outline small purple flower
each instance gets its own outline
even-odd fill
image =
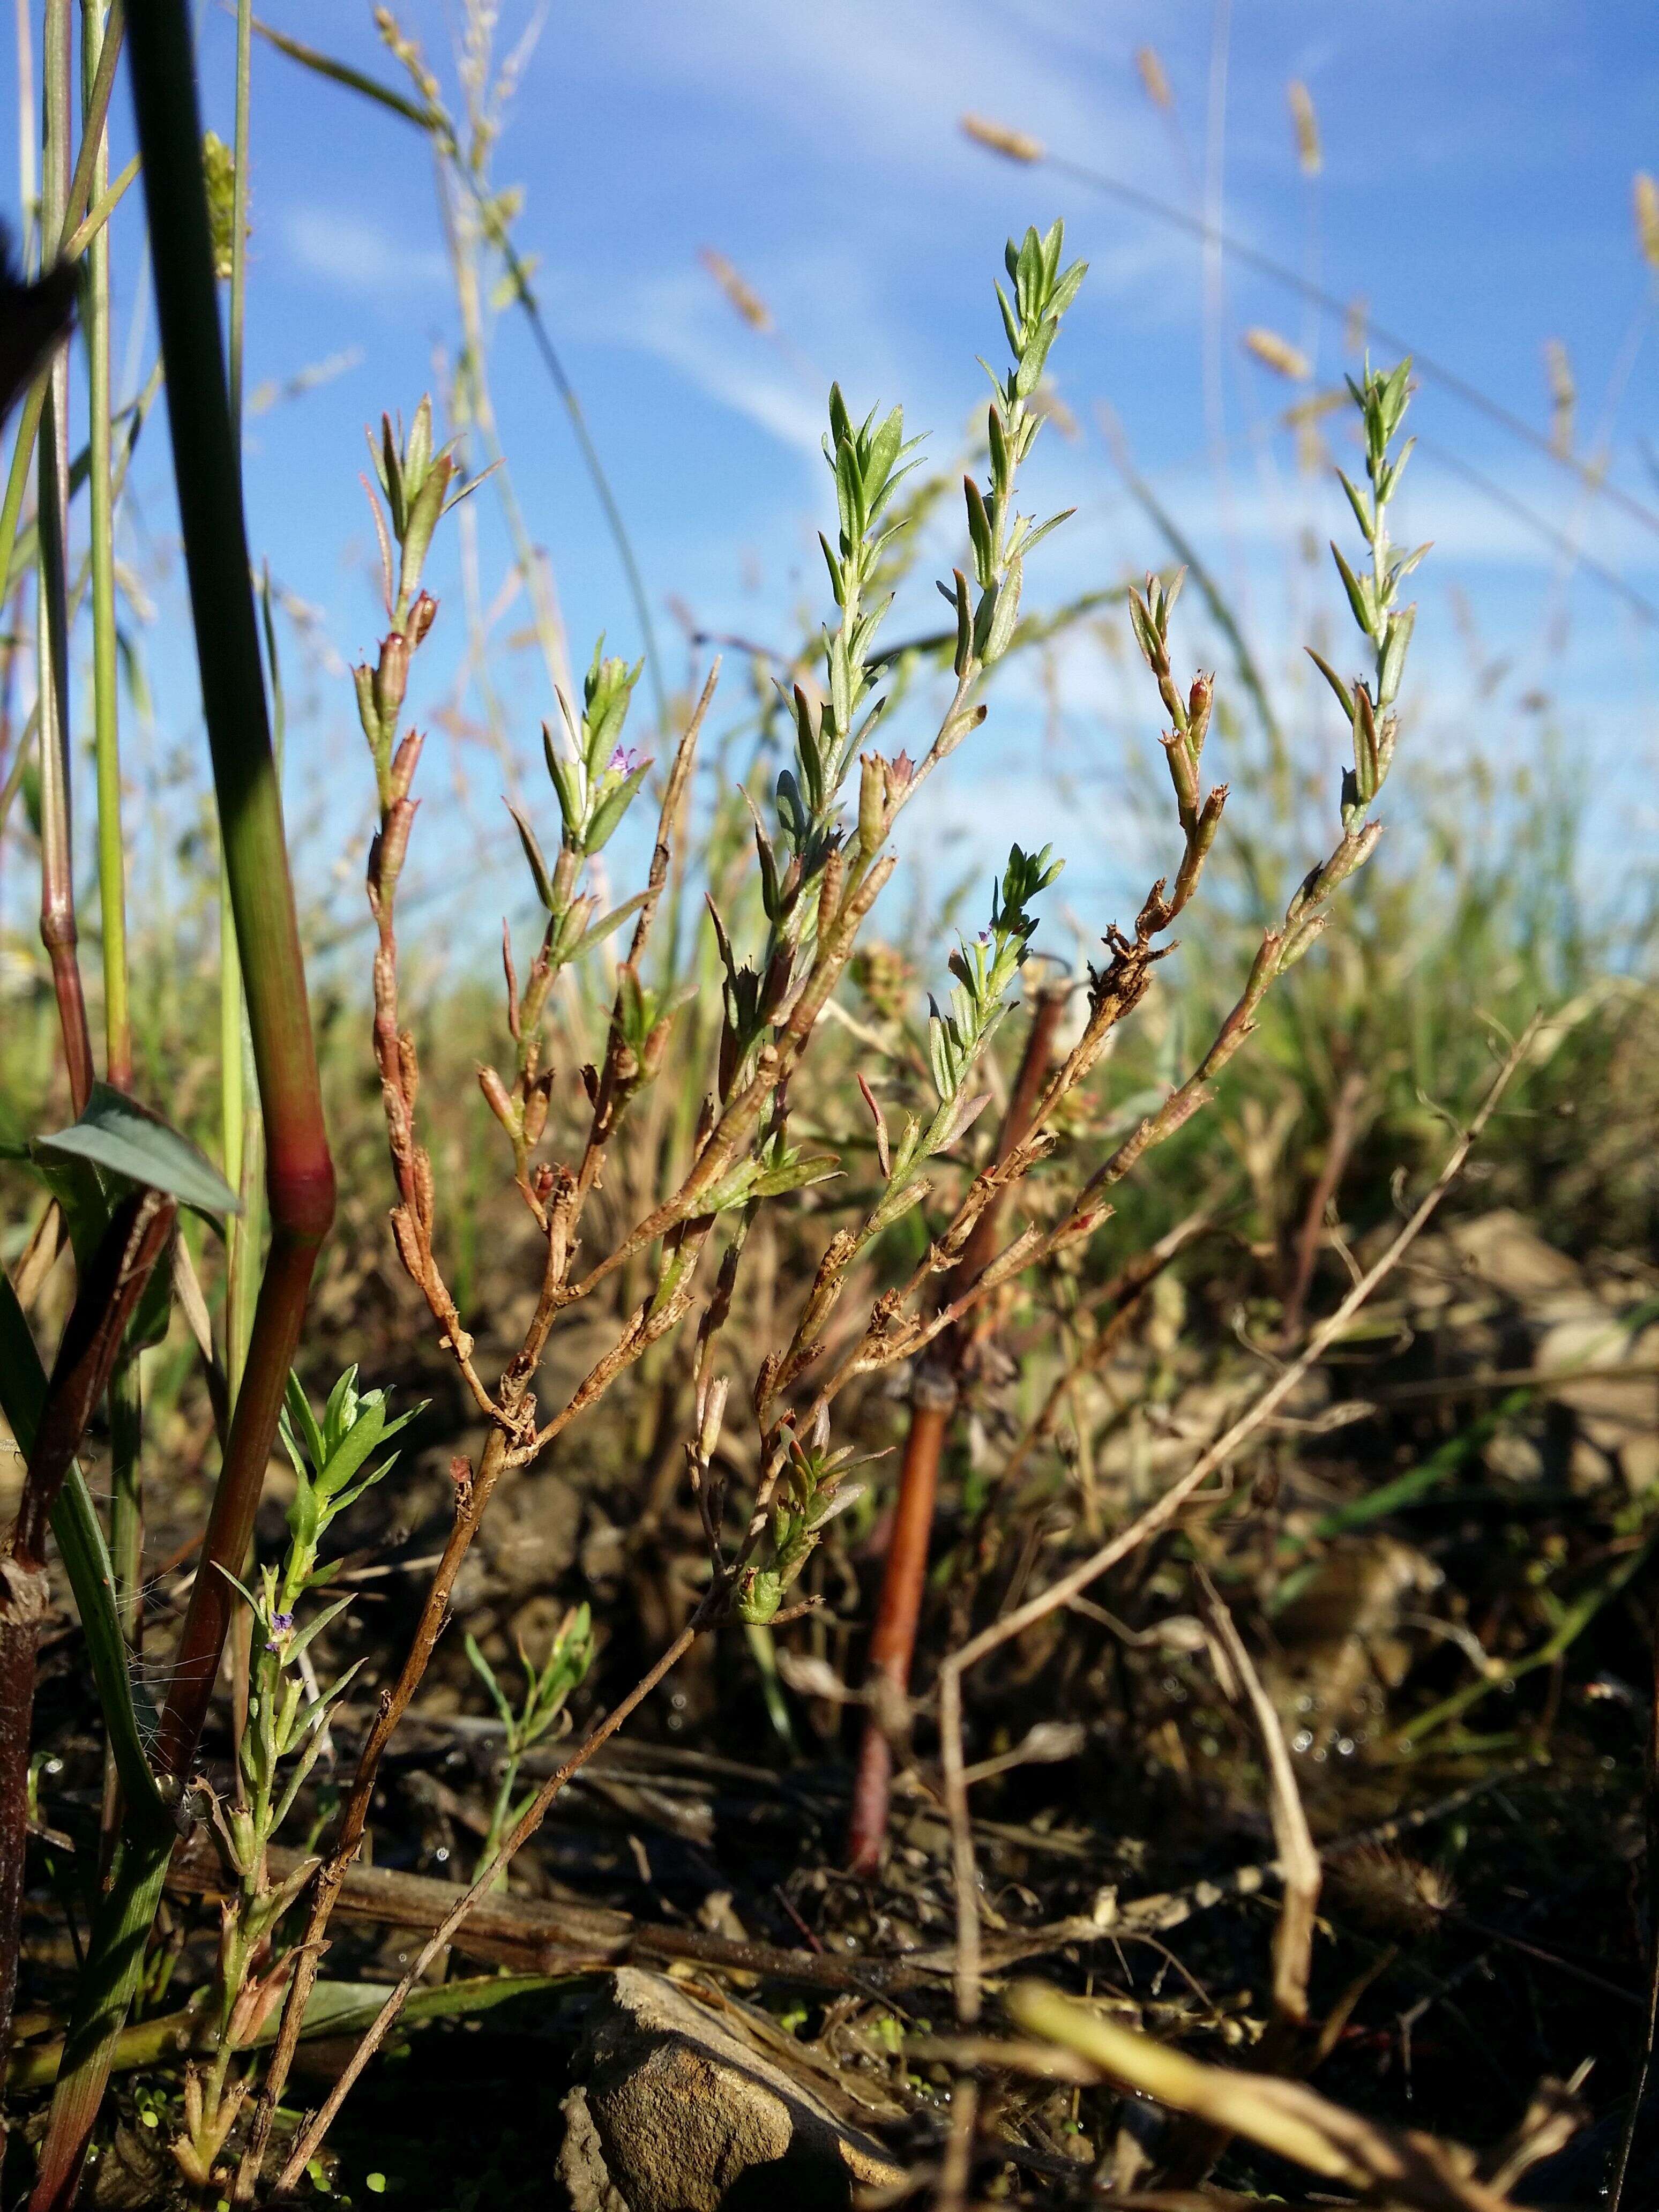
[[[295,1615],[291,1613],[281,1613],[272,1615],[270,1626],[273,1637],[292,1634],[295,1626]]]
[[[992,941],[992,933],[988,929],[981,931],[978,933],[977,941],[981,947],[988,947]]]
[[[618,744],[608,763],[607,773],[626,777],[635,773],[640,764],[641,755],[636,748],[626,748]]]

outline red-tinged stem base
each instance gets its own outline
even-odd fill
[[[942,1451],[954,1407],[955,1392],[941,1389],[934,1401],[915,1405],[907,1440],[879,1607],[870,1649],[868,1670],[872,1686],[882,1679],[899,1700],[908,1686],[921,1603]],[[852,1871],[866,1875],[877,1870],[885,1838],[892,1754],[889,1737],[877,1713],[866,1720],[854,1785],[848,1857]]]
[[[868,1658],[871,1686],[897,1706],[907,1691],[924,1588],[941,1456],[957,1402],[957,1382],[976,1334],[993,1325],[988,1314],[946,1333],[932,1364],[918,1374],[879,1604]],[[848,1844],[849,1870],[867,1877],[878,1869],[887,1830],[892,1757],[890,1739],[878,1705],[866,1722],[855,1777]],[[1038,996],[999,1141],[997,1158],[1003,1161],[1029,1133],[1037,1111],[1067,993],[1049,989]],[[995,1253],[1001,1201],[999,1197],[980,1215],[946,1288],[946,1301],[982,1273]]]
[[[162,1772],[183,1778],[191,1763],[210,1699],[237,1594],[230,1577],[244,1571],[264,1476],[305,1311],[319,1240],[278,1232],[274,1236],[258,1303],[249,1351],[204,1542],[200,1570],[194,1583],[157,1745],[156,1759]]]

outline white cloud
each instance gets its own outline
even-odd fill
[[[963,110],[977,109],[1074,149],[1109,149],[1112,166],[1146,174],[1164,160],[1163,128],[1126,67],[1130,49],[1122,27],[1097,21],[1094,12],[1032,0],[836,0],[836,5],[778,4],[778,0],[726,0],[717,8],[685,9],[678,0],[637,0],[611,9],[606,21],[635,80],[654,72],[679,97],[694,86],[740,111],[745,132],[772,138],[796,169],[805,145],[845,180],[849,220],[856,206],[891,231],[959,222],[963,198],[1002,197],[1008,171],[962,139],[957,126]],[[872,208],[872,197],[903,179],[929,185],[927,194]]]
[[[285,238],[289,257],[300,271],[331,287],[359,296],[368,292],[381,300],[445,282],[448,273],[442,252],[433,246],[416,246],[396,237],[372,217],[349,213],[340,209],[297,206],[285,218]]]
[[[772,351],[765,340],[743,330],[706,275],[697,270],[668,274],[644,282],[629,296],[608,301],[605,328],[592,334],[618,340],[669,363],[708,396],[764,430],[784,446],[816,455],[823,428],[823,402],[804,373]]]

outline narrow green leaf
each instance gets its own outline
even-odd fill
[[[512,800],[505,800],[507,809],[514,823],[542,903],[550,913],[555,908],[555,897],[551,878],[532,828],[520,809]]]
[[[61,2202],[96,2117],[123,2027],[145,1964],[148,1935],[160,1903],[176,1834],[170,1821],[162,1820],[135,1836],[123,1832],[107,1888],[95,1914],[87,1956],[76,1981],[55,2087],[46,2139],[40,2154],[36,2195],[44,2202]]]
[[[649,894],[641,891],[606,913],[587,928],[578,941],[572,957],[578,957],[591,947],[603,941],[643,906]]]
[[[1339,702],[1347,720],[1352,722],[1354,713],[1354,702],[1351,690],[1326,659],[1314,648],[1305,647],[1308,656],[1319,669]]]
[[[483,1681],[504,1726],[511,1732],[514,1726],[515,1716],[493,1669],[471,1632],[464,1634],[464,1647],[470,1662]]]
[[[1018,618],[1023,578],[1022,561],[1017,559],[1012,562],[999,589],[994,614],[989,624],[981,656],[988,666],[1002,657],[1012,640]]]
[[[1045,537],[1075,514],[1075,508],[1069,508],[1060,512],[1029,532],[1021,542],[1019,550],[1022,559]]]
[[[601,851],[620,823],[653,763],[647,761],[625,778],[597,807],[586,835],[585,849],[591,857]]]
[[[1369,543],[1375,537],[1375,525],[1369,503],[1345,471],[1339,468],[1335,473],[1347,497],[1362,533]],[[1379,485],[1379,495],[1386,500],[1387,495]]]
[[[976,579],[982,589],[989,588],[995,576],[992,526],[983,496],[976,482],[970,477],[964,478],[964,493],[969,531],[974,552]]]
[[[284,1417],[280,1427],[299,1473],[305,1477],[309,1471],[319,1471],[327,1463],[328,1449],[322,1429],[317,1421],[300,1380],[290,1370],[286,1386]],[[306,1456],[302,1458],[289,1432],[295,1432],[303,1445]]]
[[[1371,605],[1369,584],[1356,576],[1340,549],[1333,542],[1331,550],[1358,626],[1367,637],[1374,636],[1376,617]]]
[[[305,68],[366,98],[425,131],[441,131],[442,118],[436,110],[422,106],[394,88],[344,63],[331,58],[254,18],[252,27],[280,52]]]

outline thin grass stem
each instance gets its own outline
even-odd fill
[[[40,706],[41,938],[50,959],[74,1110],[82,1112],[94,1079],[91,1044],[77,953],[78,933],[75,905],[67,621],[66,541],[69,491],[67,349],[59,349],[44,374],[38,472],[39,694]],[[70,24],[69,0],[46,0],[43,40],[42,228],[45,237],[58,238],[65,223],[70,179]]]
[[[88,365],[89,548],[93,640],[94,719],[97,787],[99,887],[104,983],[106,1080],[118,1088],[130,1088],[132,1074],[124,845],[122,831],[114,562],[110,374],[110,269],[107,231],[101,228],[88,244],[82,263],[81,319]],[[82,0],[83,126],[97,134],[92,167],[92,192],[100,197],[108,185],[107,133],[94,118],[93,100],[106,29],[102,0]]]

